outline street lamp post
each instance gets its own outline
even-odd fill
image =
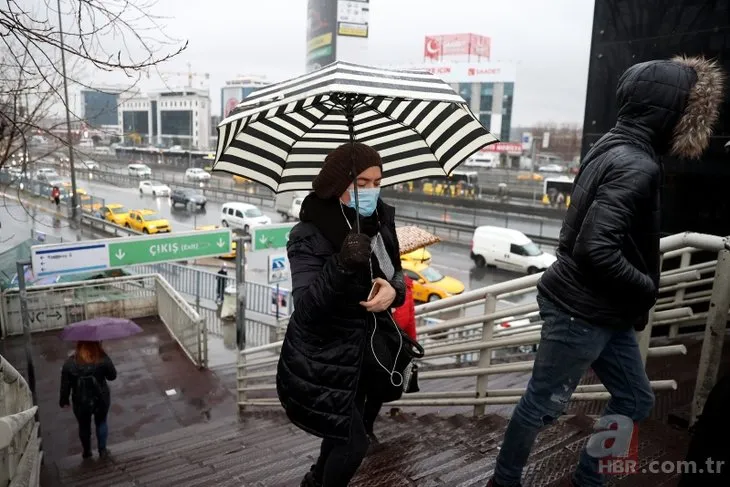
[[[71,125],[69,101],[68,88],[68,82],[66,70],[64,40],[63,33],[61,7],[61,1],[57,0],[61,57],[61,63],[64,91],[64,100],[66,116],[66,133],[69,152],[69,164],[71,180],[71,216],[74,221],[77,217],[77,193],[76,178],[74,164],[74,160],[73,145],[71,135]]]

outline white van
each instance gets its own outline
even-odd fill
[[[221,209],[221,226],[237,229],[241,229],[247,234],[251,228],[271,224],[271,219],[262,212],[259,208],[254,205],[240,202],[231,202],[223,205]]]
[[[522,232],[512,229],[490,226],[479,226],[474,233],[472,243],[471,257],[477,267],[492,266],[511,271],[531,274],[543,271],[549,267],[556,260],[556,256],[544,252]]]
[[[305,191],[296,191],[294,192],[289,192],[278,194],[275,199],[275,210],[283,217],[285,221],[289,221],[291,219],[298,220],[303,200],[309,193]]]
[[[150,167],[144,164],[133,163],[128,165],[128,175],[132,177],[142,177],[146,176],[150,177],[152,175],[152,171]]]

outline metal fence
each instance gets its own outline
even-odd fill
[[[71,323],[99,316],[123,317],[133,319],[157,314],[155,276],[145,275],[91,281],[28,287],[27,293],[27,304],[32,333],[60,329]],[[17,288],[4,291],[1,296],[2,325],[0,332],[1,337],[23,334],[23,328],[19,294]]]
[[[235,277],[229,276],[224,278],[213,272],[173,263],[161,263],[132,266],[130,270],[142,274],[160,273],[176,290],[198,306],[210,309],[216,309],[219,298],[217,294],[219,279],[225,279],[224,289],[236,285]],[[269,315],[275,314],[275,303],[276,287],[271,285],[246,282],[247,310]],[[280,314],[290,314],[292,309],[290,300],[280,307]],[[210,329],[211,332],[216,333],[215,329]],[[287,292],[283,288],[280,292]]]
[[[200,367],[207,367],[207,331],[204,321],[180,295],[163,279],[154,280],[157,302],[157,314],[184,351],[193,362]]]

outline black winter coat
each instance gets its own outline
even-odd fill
[[[594,145],[583,160],[572,191],[571,202],[561,229],[556,261],[543,275],[538,285],[538,291],[570,313],[597,325],[624,329],[644,327],[650,310],[656,301],[660,271],[660,196],[662,180],[662,166],[658,157],[668,152],[673,142],[673,131],[688,107],[688,95],[697,79],[693,69],[668,61],[653,61],[632,66],[620,79],[617,94],[619,109],[617,125]]]
[[[67,359],[62,368],[59,406],[62,407],[69,405],[69,395],[76,410],[79,403],[79,390],[77,386],[79,377],[90,375],[94,376],[100,388],[103,401],[102,407],[107,410],[110,405],[110,393],[107,381],[112,381],[116,379],[117,373],[114,364],[106,354],[100,363],[96,364],[77,364],[74,354]]]
[[[291,231],[287,248],[291,267],[294,307],[282,347],[277,373],[277,393],[289,418],[295,425],[316,436],[347,440],[350,435],[355,396],[362,373],[364,357],[373,327],[373,318],[359,303],[367,299],[371,286],[369,275],[352,274],[339,266],[336,256],[339,251],[313,222],[300,222]],[[401,268],[395,225],[395,210],[381,201],[378,206],[381,234],[397,273],[390,282],[397,292],[393,307],[401,306],[405,299],[405,285]]]

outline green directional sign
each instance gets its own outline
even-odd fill
[[[109,264],[111,268],[142,264],[156,263],[169,261],[186,260],[222,255],[231,253],[231,234],[229,229],[221,229],[217,230],[189,232],[149,236],[119,238],[107,241]]]
[[[257,251],[273,249],[281,249],[285,248],[289,239],[289,233],[295,224],[280,224],[276,225],[269,225],[251,228],[251,247],[252,251]]]

